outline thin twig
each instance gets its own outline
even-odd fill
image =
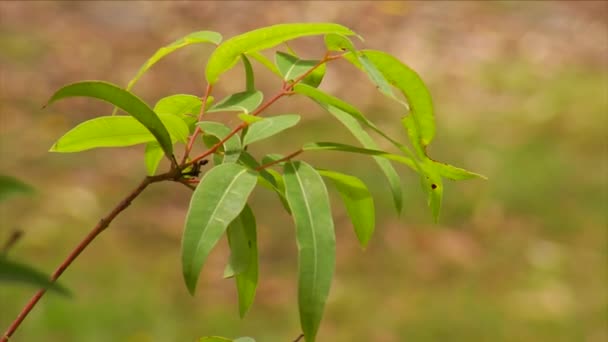
[[[293,342],[299,342],[303,337],[304,339],[304,334],[300,334]]]
[[[145,177],[141,184],[130,193],[107,215],[100,220],[97,224],[58,267],[51,276],[50,281],[54,283],[81,253],[101,232],[105,230],[116,217],[120,213],[130,206],[131,202],[140,195],[143,190],[150,184],[166,180],[176,179],[179,175],[178,170],[173,170],[161,175]],[[0,342],[7,342],[40,299],[45,293],[47,289],[40,289],[29,301],[22,310],[0,339]]]
[[[260,166],[254,170],[259,171],[267,168],[274,165],[282,162],[287,161],[298,155],[304,151],[300,149],[286,156],[268,163]]]

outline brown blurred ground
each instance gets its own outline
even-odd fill
[[[282,22],[330,21],[346,25],[367,39],[361,46],[390,51],[420,73],[431,89],[436,106],[438,135],[430,151],[433,157],[486,174],[491,180],[448,184],[441,224],[433,225],[415,176],[405,176],[406,206],[400,218],[391,210],[385,185],[372,162],[364,164],[352,156],[312,155],[305,159],[358,174],[374,187],[379,211],[377,233],[367,251],[359,250],[340,203],[335,202],[339,246],[337,273],[319,341],[604,341],[608,339],[607,232],[608,3],[599,1],[437,2],[287,2],[257,1],[209,2],[0,2],[0,172],[19,176],[39,189],[36,197],[17,199],[0,207],[0,241],[14,226],[26,230],[26,236],[12,254],[50,271],[110,207],[136,184],[144,172],[142,149],[100,150],[71,155],[46,153],[56,138],[82,120],[109,113],[111,107],[89,100],[72,100],[39,110],[53,91],[64,84],[85,79],[102,79],[124,86],[144,60],[160,47],[191,31],[207,29],[221,32],[226,38],[247,30]],[[196,298],[188,297],[180,276],[179,239],[189,192],[173,185],[163,183],[139,198],[67,273],[63,282],[77,294],[73,299],[46,297],[16,336],[14,341],[191,341],[202,335],[254,336],[259,341],[290,341],[298,335],[295,289],[295,248],[291,224],[274,197],[260,190],[254,195],[260,228],[262,270],[260,288],[254,309],[244,321],[238,319],[233,283],[220,277],[226,258],[226,245],[222,245],[210,260]],[[151,103],[173,93],[200,94],[203,88],[203,69],[210,48],[202,46],[181,50],[156,65],[135,88],[136,93]],[[344,63],[333,64],[322,87],[359,106],[373,121],[399,136],[397,107],[386,104],[365,79]],[[306,101],[295,101],[296,110],[284,100],[271,113],[297,112],[308,118],[306,132],[290,135],[291,143],[282,143],[277,152],[289,152],[307,140],[351,141],[330,118]],[[33,290],[2,287],[0,291],[0,330],[7,326]],[[321,40],[306,39],[290,45],[303,56],[314,58],[321,52]],[[243,80],[237,69],[217,87],[217,98],[240,89]],[[257,85],[269,96],[280,86],[273,76],[261,70]],[[258,151],[279,145],[271,141]]]

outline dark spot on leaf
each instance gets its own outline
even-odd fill
[[[436,189],[437,187],[437,185],[436,184],[432,184],[431,187],[432,189]]]
[[[252,244],[251,240],[248,240],[248,247],[251,248],[252,248]]]

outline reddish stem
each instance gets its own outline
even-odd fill
[[[184,156],[183,156],[181,164],[185,163],[192,149],[197,137],[201,132],[200,126],[197,126],[192,136],[191,136],[185,149]],[[202,119],[205,113],[206,108],[206,104],[213,87],[210,83],[206,88],[205,93],[202,99],[202,105],[201,110],[198,117],[198,121],[202,121]]]
[[[139,196],[144,189],[150,184],[166,180],[174,180],[178,174],[175,169],[167,173],[155,176],[147,177],[107,215],[101,219],[95,227],[90,232],[76,247],[52,274],[50,281],[55,282],[80,254],[102,231],[106,229],[115,218],[119,214],[128,207],[135,198]],[[0,342],[7,342],[40,299],[45,293],[47,289],[40,289],[29,301],[22,310],[0,339]]]
[[[260,166],[254,170],[259,171],[282,162],[287,161],[298,155],[304,151],[300,149],[284,157],[279,159]]]

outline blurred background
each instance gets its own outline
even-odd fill
[[[143,62],[159,48],[192,31],[215,30],[227,38],[250,29],[283,22],[336,22],[350,27],[367,39],[358,46],[389,51],[419,72],[435,99],[438,135],[429,150],[431,157],[487,175],[489,179],[446,184],[446,197],[439,224],[433,224],[416,176],[404,168],[405,209],[399,217],[392,208],[388,186],[372,160],[355,156],[327,153],[301,155],[309,162],[353,173],[365,180],[373,190],[377,206],[377,230],[367,250],[360,250],[339,198],[332,193],[337,224],[338,254],[336,275],[319,335],[319,341],[608,341],[607,155],[608,107],[608,3],[600,1],[430,2],[398,1],[274,2],[270,1],[194,2],[30,2],[4,1],[0,3],[0,173],[15,175],[37,188],[37,194],[2,203],[0,241],[4,241],[14,228],[26,233],[10,255],[50,273],[94,225],[139,182],[145,172],[142,146],[123,149],[103,149],[74,154],[53,154],[46,152],[57,138],[83,120],[110,113],[112,106],[86,99],[66,100],[41,111],[52,92],[64,84],[86,79],[101,79],[125,86]],[[221,279],[228,252],[223,240],[206,265],[195,298],[189,296],[181,278],[180,237],[189,194],[187,188],[167,183],[150,187],[81,256],[61,279],[75,294],[70,300],[50,293],[37,306],[14,337],[14,341],[192,341],[203,335],[251,336],[260,341],[293,341],[299,334],[296,289],[297,256],[292,223],[275,196],[264,189],[254,191],[253,206],[259,225],[261,279],[254,308],[243,321],[239,319],[234,281]],[[133,90],[150,104],[172,93],[202,94],[204,66],[212,48],[202,45],[181,49],[154,66]],[[355,104],[381,127],[402,139],[399,108],[386,102],[364,76],[342,61],[331,64],[322,88]],[[301,129],[262,144],[252,151],[289,153],[308,140],[354,142],[336,121],[307,100],[294,99],[273,105],[267,114],[295,112],[306,117]],[[3,285],[0,289],[0,328],[3,332],[36,289]],[[304,58],[319,58],[323,51],[322,38],[306,38],[289,45]],[[216,99],[243,88],[242,68],[236,68],[218,83]],[[258,66],[257,86],[269,97],[281,87],[276,77]]]

